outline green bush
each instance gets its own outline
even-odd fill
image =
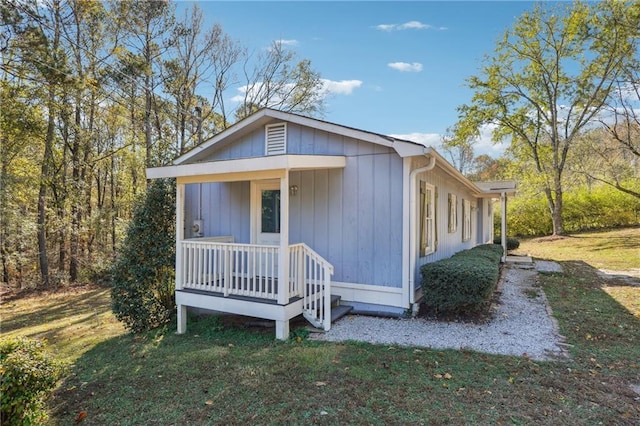
[[[442,313],[455,315],[473,313],[477,313],[483,310],[492,296],[498,281],[500,260],[503,253],[501,245],[482,245],[471,249],[462,251],[449,258],[421,266],[423,295],[427,306],[438,314]]]
[[[518,249],[520,245],[520,241],[518,239],[511,237],[507,237],[506,244],[507,242],[507,250],[514,250]],[[495,237],[493,243],[499,245],[503,244],[502,243],[501,238],[502,237],[499,236]]]
[[[133,217],[129,225],[125,239],[111,272],[112,280],[112,309],[117,319],[123,322],[127,328],[134,332],[145,331],[169,322],[175,310],[175,271],[174,267],[175,257],[175,186],[173,180],[155,180],[150,185],[143,200],[136,205]]]
[[[1,404],[0,421],[1,425],[27,425],[40,424],[46,419],[45,400],[49,395],[64,372],[64,365],[52,357],[45,349],[44,341],[25,338],[5,338],[0,341],[0,398]]]

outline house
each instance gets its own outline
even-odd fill
[[[176,219],[176,303],[178,307],[178,333],[185,333],[187,306],[274,320],[277,338],[286,339],[289,334],[289,319],[302,314],[315,326],[329,330],[331,323],[332,299],[361,310],[402,313],[415,308],[421,297],[419,267],[426,263],[450,256],[456,252],[493,240],[493,199],[502,199],[503,235],[506,235],[505,220],[506,197],[515,191],[513,181],[477,185],[469,181],[432,148],[408,141],[271,109],[262,109],[176,159],[173,165],[147,169],[147,178],[177,178]]]

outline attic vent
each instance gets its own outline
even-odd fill
[[[279,124],[266,125],[266,155],[275,155],[284,154],[286,151],[286,123],[279,123]]]

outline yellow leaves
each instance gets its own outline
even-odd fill
[[[434,378],[439,379],[450,380],[454,377],[449,373],[446,373],[442,374],[439,373],[434,375]]]

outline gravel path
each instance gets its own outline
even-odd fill
[[[315,336],[318,340],[337,341],[355,340],[373,343],[423,347],[438,349],[469,349],[486,353],[523,356],[538,360],[546,360],[559,357],[567,356],[562,346],[563,340],[559,334],[556,321],[551,316],[547,301],[542,289],[534,285],[537,272],[534,268],[523,269],[513,265],[509,265],[505,268],[502,285],[498,289],[501,293],[492,319],[484,324],[475,324],[451,322],[440,322],[421,318],[403,319],[393,319],[354,315],[346,317],[334,324],[329,332]]]

